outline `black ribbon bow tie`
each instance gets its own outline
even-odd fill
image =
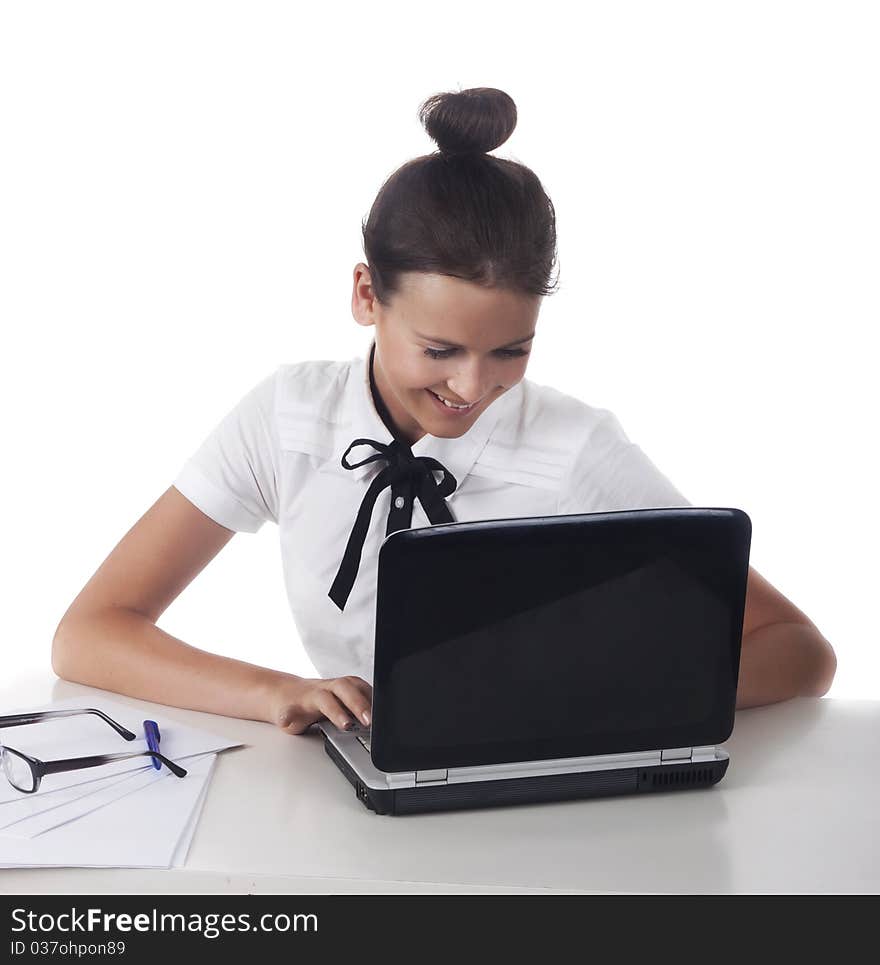
[[[431,524],[455,521],[445,501],[458,485],[454,477],[437,459],[426,456],[414,456],[407,444],[397,439],[388,444],[361,438],[353,441],[342,457],[342,467],[352,469],[382,458],[389,463],[373,479],[362,501],[337,574],[328,595],[339,608],[343,610],[357,575],[364,542],[368,531],[375,502],[380,492],[390,486],[392,490],[391,503],[385,535],[411,526],[414,499],[418,497]],[[347,455],[358,445],[371,445],[377,452],[354,464],[347,463]],[[433,471],[441,471],[445,475],[441,483],[435,482]]]

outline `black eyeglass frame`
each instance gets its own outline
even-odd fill
[[[44,761],[26,754],[0,742],[0,755],[11,753],[26,763],[31,770],[33,787],[29,790],[21,788],[9,781],[11,786],[22,793],[36,793],[44,776],[51,774],[99,766],[119,760],[145,756],[161,761],[179,778],[185,777],[188,771],[156,751],[149,750],[138,752],[107,754],[48,761]],[[76,709],[39,712],[23,714],[0,716],[0,728],[19,726],[38,723],[47,720],[75,716],[83,714],[95,714],[112,727],[127,741],[136,740],[136,735],[96,708],[78,708]]]

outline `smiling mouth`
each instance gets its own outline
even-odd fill
[[[481,400],[471,404],[461,404],[452,402],[444,398],[431,390],[427,390],[431,394],[448,408],[458,411],[465,411],[474,408]]]

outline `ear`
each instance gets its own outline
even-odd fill
[[[750,565],[748,574],[743,631],[744,637],[753,631],[767,625],[778,623],[797,623],[813,626],[812,621],[790,601],[785,597],[754,569]]]
[[[376,324],[377,311],[379,306],[374,296],[368,265],[359,262],[354,268],[353,277],[353,286],[351,307],[353,317],[358,324],[368,327]]]

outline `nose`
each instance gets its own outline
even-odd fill
[[[493,363],[483,363],[478,360],[470,363],[462,363],[451,378],[447,379],[450,391],[455,394],[456,398],[467,404],[473,404],[491,393],[497,387],[496,369]]]

